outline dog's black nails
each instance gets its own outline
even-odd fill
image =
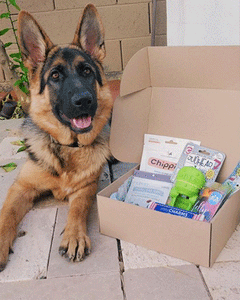
[[[5,269],[6,265],[6,263],[1,263],[0,266],[0,272],[1,272]]]
[[[61,256],[65,256],[65,255],[67,251],[67,249],[62,247],[59,247],[59,253]]]

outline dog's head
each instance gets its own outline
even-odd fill
[[[84,144],[91,142],[101,130],[109,116],[111,110],[112,102],[103,72],[102,63],[106,54],[104,42],[104,31],[102,23],[97,11],[93,5],[89,5],[85,8],[76,30],[73,41],[69,46],[63,47],[55,46],[42,28],[30,14],[24,11],[20,12],[18,32],[20,45],[25,64],[29,71],[31,98],[31,106],[30,113],[37,123],[46,130],[46,125],[39,124],[39,114],[44,111],[45,117],[40,118],[52,123],[50,127],[56,126],[64,129],[64,135],[67,131],[71,137],[78,135],[79,140]],[[53,115],[58,119],[58,125],[53,119]],[[54,131],[50,129],[50,134]]]

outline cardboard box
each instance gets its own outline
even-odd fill
[[[226,159],[217,181],[221,182],[229,176],[240,158],[240,46],[212,46],[210,47],[150,47],[142,49],[133,56],[126,67],[123,74],[120,91],[120,97],[115,100],[114,107],[110,141],[110,145],[113,155],[118,159],[125,162],[140,162],[143,146],[144,133],[156,134],[202,141],[201,145],[224,152]],[[208,267],[213,265],[219,254],[235,229],[240,220],[240,192],[235,193],[225,204],[213,219],[211,223],[207,223],[170,215],[110,199],[110,195],[134,172],[130,171],[102,191],[97,195],[101,233],[152,249],[196,264]]]

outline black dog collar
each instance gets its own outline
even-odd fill
[[[71,144],[65,145],[66,144],[62,144],[57,141],[51,136],[51,142],[58,145],[67,147],[76,148],[80,148],[84,146],[81,144],[76,140]]]

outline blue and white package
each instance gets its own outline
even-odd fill
[[[128,191],[130,187],[133,177],[134,176],[130,176],[118,189],[118,191],[111,194],[110,197],[112,199],[118,200],[124,202]]]
[[[230,196],[239,190],[240,190],[240,160],[238,163],[231,174],[223,183],[223,185],[227,185],[231,187],[232,191],[229,196]]]
[[[143,207],[147,208],[150,202],[155,201],[164,204],[166,203],[172,186],[172,182],[170,180],[170,176],[166,175],[156,174],[136,170],[134,173],[130,188],[128,192],[126,197],[125,202],[137,205]]]

